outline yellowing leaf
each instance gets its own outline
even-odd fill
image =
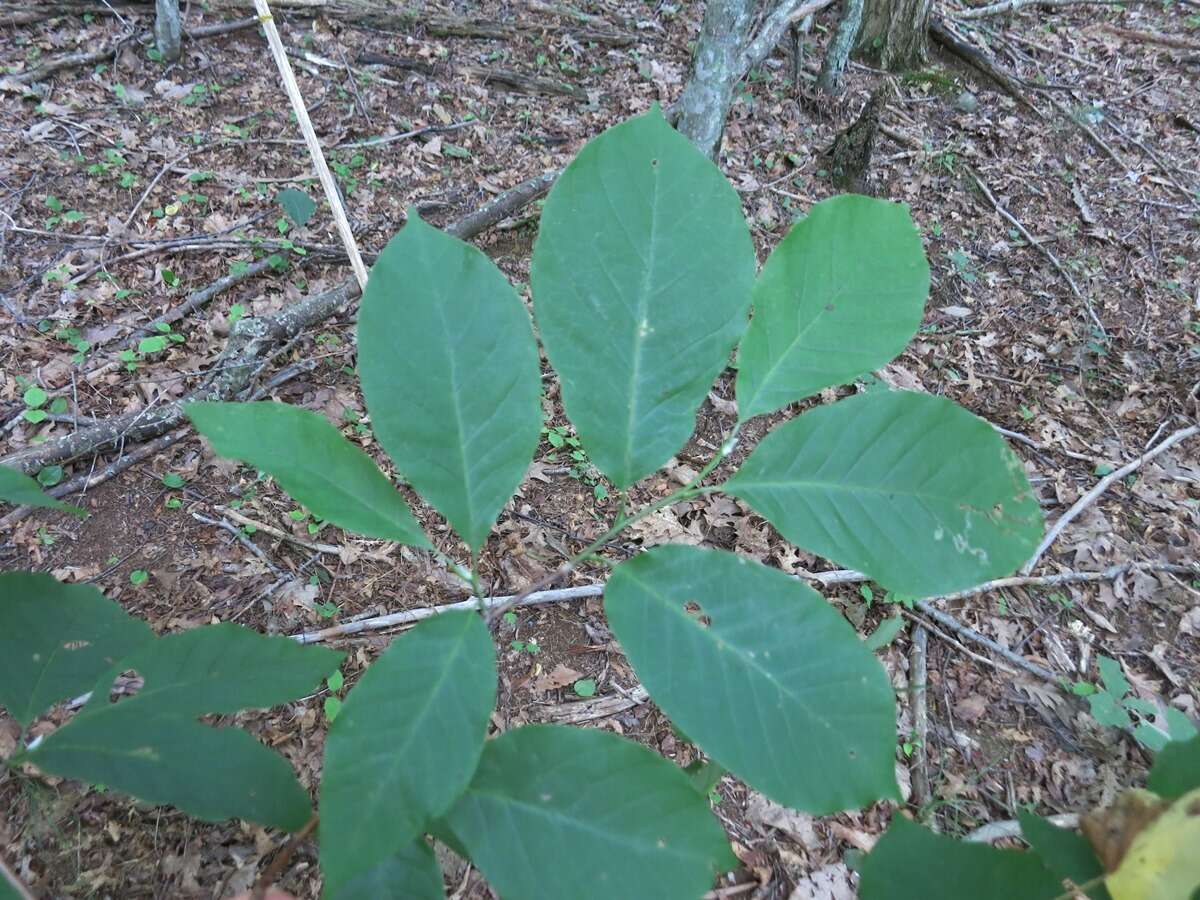
[[[1148,826],[1137,834],[1116,871],[1107,877],[1106,884],[1113,900],[1177,900],[1191,897],[1200,886],[1200,855],[1196,851],[1200,844],[1200,788],[1181,796]]]

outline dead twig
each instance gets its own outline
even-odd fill
[[[263,900],[268,889],[280,877],[294,853],[314,832],[319,822],[318,814],[314,813],[301,829],[292,836],[271,862],[255,884],[250,895],[251,900]]]
[[[292,635],[293,639],[302,644],[318,643],[332,638],[395,627],[411,625],[434,616],[453,611],[493,610],[502,607],[526,606],[578,600],[602,596],[604,589],[603,583],[529,593],[480,599],[472,597],[462,601],[438,606],[402,611],[346,623],[317,631]]]
[[[1060,684],[1062,677],[1047,669],[1004,647],[972,628],[960,622],[954,617],[936,608],[927,599],[914,602],[915,608],[938,624],[970,642],[983,647],[1021,669],[1053,684]],[[906,612],[915,621],[938,633],[938,628],[923,621],[918,617]],[[986,660],[981,660],[1012,674],[1014,672],[1009,667]],[[968,654],[978,659],[974,654]]]
[[[909,658],[909,701],[912,714],[911,766],[912,803],[920,810],[924,810],[931,799],[927,760],[926,745],[928,730],[927,677],[927,632],[923,625],[918,624],[913,630]]]
[[[242,530],[227,520],[223,519],[213,519],[193,511],[192,518],[205,524],[223,529],[228,532],[244,547],[261,561],[275,576],[279,576],[283,573],[266,554],[250,540]]]
[[[1101,496],[1111,485],[1127,476],[1174,445],[1200,432],[1200,426],[1190,426],[1174,432],[1155,447],[1127,464],[1103,477],[1094,487],[1076,501],[1055,523],[1049,530],[1030,559],[1022,569],[1023,575],[1028,575],[1068,524]]]
[[[1026,241],[1042,253],[1062,276],[1075,296],[1083,303],[1092,321],[1103,334],[1107,334],[1101,321],[1098,317],[1089,298],[1084,295],[1070,274],[1044,242],[1037,241],[1024,225],[1001,204],[984,181],[969,165],[966,170],[997,213],[1014,227]]]
[[[1015,820],[1008,820],[989,823],[973,830],[966,835],[962,840],[975,843],[990,843],[1002,839],[1021,837],[1022,833],[1019,821]],[[1079,826],[1080,814],[1071,813],[1047,816],[1048,821],[1057,827],[1067,829],[1074,829]]]

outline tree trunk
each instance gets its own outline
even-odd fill
[[[154,30],[157,48],[165,61],[174,62],[180,58],[181,29],[181,20],[179,6],[179,0],[156,0],[156,18]]]
[[[726,119],[733,100],[734,89],[741,75],[741,60],[754,15],[755,0],[708,0],[691,76],[677,105],[678,117],[676,128],[710,158],[716,158]]]
[[[846,0],[836,33],[827,50],[818,79],[818,84],[821,89],[832,96],[838,96],[842,90],[842,80],[851,50],[859,33],[864,9],[864,0]]]
[[[857,45],[858,53],[879,61],[882,67],[890,71],[896,71],[917,68],[925,63],[927,54],[927,35],[933,0],[866,0],[863,22]]]

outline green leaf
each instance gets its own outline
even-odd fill
[[[298,226],[303,226],[310,220],[316,209],[316,204],[305,191],[293,188],[289,188],[279,193],[276,198],[288,216]]]
[[[117,705],[136,703],[151,715],[197,716],[207,714],[231,714],[247,708],[267,708],[305,695],[339,664],[345,654],[320,647],[305,646],[283,636],[266,636],[233,623],[221,623],[163,637],[121,660],[123,668],[136,670],[146,682],[139,694]],[[85,709],[89,712],[108,710],[107,698],[97,691]]]
[[[560,376],[563,402],[590,460],[621,490],[660,467],[684,444],[694,430],[696,412],[746,326],[756,260],[739,197],[720,171],[654,110],[613,127],[587,144],[556,182],[544,206],[530,271],[537,322],[548,357]]]
[[[36,507],[66,510],[80,516],[87,516],[86,511],[59,501],[43,493],[34,479],[11,467],[0,465],[0,500],[17,505],[27,505]]]
[[[38,424],[46,420],[48,417],[47,413],[43,410],[39,409],[28,409],[24,411],[23,416],[26,420],[33,424]]]
[[[185,410],[199,431],[211,440],[218,453],[241,460],[271,474],[288,494],[319,517],[356,533],[420,547],[430,546],[403,497],[363,451],[351,443],[321,415],[287,404],[264,401],[249,403],[188,403]]]
[[[39,470],[36,479],[43,487],[52,487],[61,482],[64,476],[64,470],[62,466],[58,465],[46,466]]]
[[[167,803],[208,822],[238,817],[289,830],[301,828],[311,813],[309,799],[287,762],[243,731],[231,728],[212,729],[195,721],[202,714],[231,714],[245,708],[269,707],[308,694],[345,655],[322,648],[302,646],[284,637],[268,637],[227,622],[160,638],[123,657],[98,683],[90,701],[72,721],[49,736],[29,756],[42,770],[116,788],[150,803]],[[144,686],[136,695],[111,704],[108,686],[118,672],[132,669],[144,678]]]
[[[1103,655],[1097,655],[1097,664],[1105,691],[1113,695],[1117,701],[1130,692],[1130,686],[1123,673],[1120,663],[1114,659]]]
[[[154,638],[153,633],[145,623],[130,617],[116,604],[91,585],[64,585],[48,575],[28,572],[0,573],[0,703],[22,728],[57,702],[84,693],[121,658]]]
[[[28,757],[43,771],[121,790],[151,804],[170,804],[194,817],[213,822],[237,817],[292,831],[301,828],[311,814],[310,799],[286,761],[237,728],[210,728],[187,718],[159,710],[153,715],[131,698],[79,716],[44,740]]]
[[[180,474],[168,472],[162,476],[162,482],[165,487],[172,489],[178,489],[183,487],[185,482]]]
[[[391,857],[335,889],[326,883],[323,894],[326,900],[444,900],[445,896],[442,873],[433,851],[422,838],[407,843]],[[323,841],[327,833],[323,830]]]
[[[714,759],[755,788],[785,806],[819,814],[866,805],[883,798],[899,798],[894,775],[895,704],[887,674],[847,622],[812,589],[786,574],[727,552],[663,544],[617,566],[605,590],[605,611],[610,627],[651,696],[673,722]]]
[[[321,864],[327,883],[335,887],[383,862],[418,836],[431,820],[445,813],[468,785],[482,754],[489,719],[495,704],[497,678],[494,647],[487,627],[475,612],[449,612],[420,623],[409,633],[397,639],[368,669],[349,694],[326,738],[320,805],[322,821]]]
[[[147,582],[149,578],[149,574],[146,570],[139,569],[131,571],[129,578],[131,585],[138,586]]]
[[[541,423],[541,377],[536,343],[525,307],[502,273],[481,251],[423,223],[414,207],[403,230],[390,241],[374,266],[361,302],[358,329],[361,385],[376,435],[406,478],[450,523],[472,550],[480,549],[500,511],[521,482],[538,445]]]
[[[991,426],[946,399],[925,394],[876,391],[811,410],[779,426],[764,438],[724,489],[748,503],[794,544],[865,573],[873,580],[898,593],[920,597],[957,591],[1009,573],[1030,557],[1042,533],[1042,515],[1019,461]]]
[[[864,646],[871,651],[877,651],[888,645],[893,641],[903,628],[905,623],[903,617],[899,615],[893,615],[883,619],[876,628],[864,641]]]
[[[882,366],[899,354],[919,327],[929,289],[929,267],[907,206],[847,193],[816,204],[772,252],[753,287],[754,315],[739,349],[737,391],[739,416],[744,421],[759,413],[767,413],[833,385],[849,382]]]
[[[1175,799],[1200,787],[1200,735],[1185,741],[1174,741],[1167,743],[1155,757],[1152,767],[1148,776],[1147,787],[1155,793],[1167,799]]]
[[[736,864],[723,831],[683,771],[648,749],[603,730],[538,725],[520,727],[488,742],[471,786],[443,821],[499,894],[509,900],[599,900],[701,896],[718,873]]]
[[[983,844],[961,842],[932,832],[897,814],[893,816],[889,829],[863,861],[859,889],[860,900],[979,900],[1048,900],[1059,897],[1063,891],[1058,878],[1047,869],[1035,854],[994,848]]]
[[[23,400],[27,407],[32,408],[38,408],[45,404],[48,398],[47,393],[41,388],[37,386],[31,386],[23,393]]]
[[[137,347],[137,352],[143,354],[150,354],[162,351],[168,345],[168,338],[161,335],[154,335],[156,336],[147,337],[140,340]]]
[[[579,696],[585,698],[594,696],[596,692],[596,683],[594,679],[588,678],[577,680],[573,686],[574,692]]]
[[[1076,885],[1082,885],[1104,874],[1103,868],[1088,840],[1078,833],[1057,827],[1047,820],[1024,810],[1018,810],[1018,818],[1023,836],[1048,869],[1061,879],[1068,878]],[[1109,894],[1102,882],[1085,892],[1093,900],[1109,900]]]

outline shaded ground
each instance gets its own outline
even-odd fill
[[[1197,53],[1110,30],[1157,31],[1200,46],[1195,7],[1090,7],[983,20],[976,36],[1027,83],[1040,117],[958,62],[935,55],[927,69],[898,78],[871,180],[876,194],[909,203],[924,235],[935,281],[921,335],[884,376],[901,386],[943,394],[1039,445],[1016,443],[1052,521],[1098,478],[1197,416],[1200,334]],[[72,428],[70,415],[101,418],[177,398],[221,349],[232,315],[261,315],[347,277],[348,267],[314,248],[304,257],[277,244],[330,248],[338,244],[327,214],[283,233],[275,192],[311,174],[260,39],[248,31],[186,44],[182,63],[166,68],[134,44],[101,65],[59,73],[40,102],[0,93],[0,285],[0,429],[10,451]],[[285,17],[284,41],[329,63],[303,63],[297,72],[327,146],[431,126],[466,126],[330,154],[364,248],[380,249],[414,203],[436,224],[449,222],[523,179],[564,164],[591,135],[682,90],[700,13],[697,5],[590,3],[585,9],[636,39],[628,47],[588,43],[563,30],[524,29],[506,40],[434,37],[417,25],[401,34]],[[308,525],[286,497],[189,437],[87,494],[88,520],[34,514],[1,538],[0,562],[93,583],[162,632],[224,619],[283,634],[462,597],[423,555]],[[1128,739],[1104,731],[1043,681],[999,670],[986,652],[931,635],[928,665],[930,801],[917,811],[957,834],[1031,804],[1041,812],[1082,811],[1138,780],[1148,756]],[[59,781],[0,774],[0,840],[6,859],[45,896],[222,896],[245,887],[281,838],[245,824],[200,825],[177,813]],[[1198,717],[1200,579],[1139,573],[1109,585],[1009,589],[947,605],[956,618],[1070,680],[1094,681],[1097,653],[1120,659],[1135,689]],[[572,717],[621,732],[685,764],[695,757],[652,705],[627,698],[637,680],[604,626],[599,601],[523,609],[503,631],[501,701],[495,725]],[[721,165],[740,192],[762,257],[812,203],[833,193],[822,152],[859,111],[880,73],[852,65],[846,95],[835,104],[793,89],[783,48],[744,83],[727,130]],[[1129,560],[1193,562],[1200,558],[1200,441],[1192,439],[1144,466],[1069,526],[1038,571],[1090,570]],[[846,896],[845,868],[887,824],[887,807],[817,820],[772,808],[727,777],[718,809],[744,865],[721,886],[750,897]],[[548,442],[491,541],[483,564],[491,593],[512,593],[554,568],[613,516],[589,472]],[[706,541],[797,572],[830,566],[783,543],[766,524],[730,499],[706,498],[663,510],[612,547],[614,558],[663,540]],[[350,317],[307,332],[278,363],[317,362],[270,396],[322,411],[378,456],[354,378]],[[122,24],[98,15],[2,29],[0,59],[13,70],[114,37]],[[317,782],[324,724],[320,695],[244,720],[294,762],[306,785]],[[184,340],[120,359],[129,331],[178,304],[188,293],[273,252],[281,269],[243,281],[172,327]],[[476,240],[523,287],[537,207]],[[699,469],[733,421],[727,372],[678,463]],[[451,72],[469,64],[566,81],[588,97],[532,96]],[[881,651],[899,694],[897,774],[909,786],[908,635]],[[826,592],[865,633],[894,608],[853,585]],[[970,171],[1068,272],[1104,327],[1097,327],[1063,275],[983,196]],[[302,897],[317,895],[313,846],[300,850],[282,884]],[[389,639],[367,634],[334,642],[350,652],[349,681]],[[25,422],[22,394],[35,383],[48,392],[60,421]],[[434,74],[357,64],[363,51],[425,62]],[[466,898],[490,895],[478,874],[448,867],[448,886]],[[806,65],[815,69],[833,18],[825,12],[805,45]],[[195,239],[128,258],[130,237]],[[260,523],[238,538],[193,516]],[[263,526],[341,549],[325,554],[269,534]],[[418,513],[447,553],[458,551],[435,515]],[[668,472],[636,489],[640,501],[668,492]],[[579,677],[596,679],[596,699],[582,702],[570,687]],[[548,381],[547,420],[564,425],[553,380]],[[16,730],[0,716],[0,755],[10,752]],[[480,14],[503,20],[510,7],[488,1]],[[63,479],[92,467],[89,457],[67,465]],[[565,28],[572,22],[541,11],[537,19]],[[189,26],[215,20],[194,10]]]

